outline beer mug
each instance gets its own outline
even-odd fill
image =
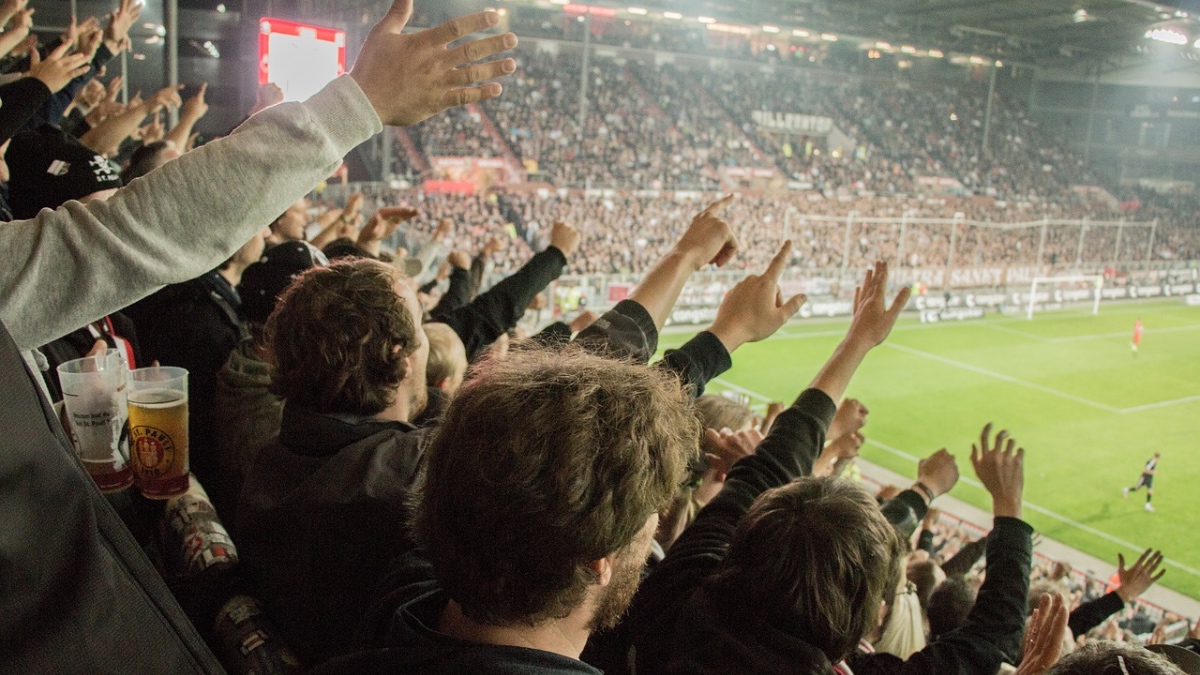
[[[145,497],[152,499],[166,499],[183,495],[189,489],[188,401],[187,372],[184,368],[158,366],[137,369],[130,372],[128,399],[130,451],[136,485]]]
[[[129,466],[128,438],[125,432],[128,409],[127,400],[127,367],[118,350],[110,349],[104,355],[81,358],[61,364],[57,370],[63,394],[69,429],[76,451],[87,471],[102,492],[110,493],[126,489],[133,481],[133,474]]]

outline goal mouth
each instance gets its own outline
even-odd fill
[[[1092,302],[1092,315],[1098,315],[1104,280],[1104,275],[1065,275],[1061,276],[1034,277],[1031,282],[1027,310],[1027,319],[1032,319],[1039,305],[1064,305],[1071,303]]]

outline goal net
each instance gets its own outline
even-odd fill
[[[1093,316],[1098,314],[1104,277],[1100,275],[1077,275],[1073,276],[1037,277],[1032,280],[1027,309],[1027,318],[1032,319],[1036,311],[1065,308],[1070,305],[1091,304]]]

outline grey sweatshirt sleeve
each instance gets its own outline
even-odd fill
[[[282,103],[253,116],[227,137],[189,153],[125,187],[105,203],[70,202],[56,210],[44,210],[33,220],[11,222],[0,227],[0,245],[11,264],[0,267],[0,317],[21,349],[33,348],[141,299],[164,285],[186,281],[216,267],[294,202],[337,169],[345,154],[383,128],[366,95],[349,76],[342,76],[304,103]]]

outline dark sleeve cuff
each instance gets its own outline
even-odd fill
[[[107,65],[115,56],[102,41],[91,63],[93,68],[97,70]]]
[[[575,341],[590,352],[632,359],[644,365],[657,350],[658,333],[652,317],[638,302],[630,300],[623,300],[578,335]]]
[[[911,489],[902,492],[881,507],[886,519],[902,531],[906,537],[911,535],[927,513],[928,507],[923,498]]]
[[[669,350],[664,359],[666,366],[678,373],[684,382],[692,387],[693,396],[700,396],[708,382],[733,366],[731,356],[721,341],[711,331],[702,331],[678,349]]]
[[[549,253],[554,255],[561,266],[564,267],[567,265],[567,259],[561,250],[553,246],[548,246],[542,253]]]
[[[825,392],[811,387],[802,392],[793,403],[793,407],[805,412],[821,422],[823,434],[827,432],[836,412],[837,406]]]
[[[990,538],[995,535],[1005,538],[1022,538],[1027,542],[1031,544],[1031,539],[1034,532],[1033,527],[1021,519],[1012,517],[996,516],[994,520],[993,530],[989,537]]]

